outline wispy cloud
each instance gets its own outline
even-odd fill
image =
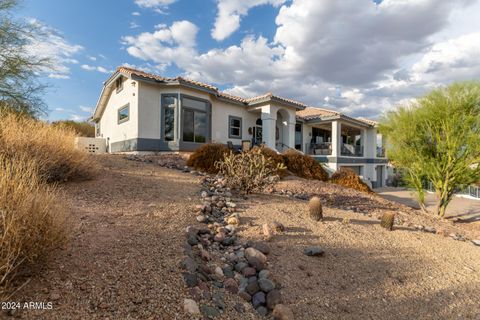
[[[79,106],[79,109],[84,112],[89,113],[93,113],[94,109],[94,108],[86,106]]]
[[[140,25],[139,25],[135,22],[130,22],[130,29],[135,29],[140,27]]]
[[[137,4],[139,7],[144,8],[153,9],[155,12],[163,14],[166,12],[164,10],[168,8],[168,6],[176,2],[178,0],[134,0],[135,4]]]
[[[135,11],[136,12],[132,12],[132,16],[140,16],[141,14],[140,13]]]
[[[83,69],[87,71],[97,71],[101,73],[112,73],[113,71],[101,66],[94,66],[86,64],[84,64],[80,67]]]

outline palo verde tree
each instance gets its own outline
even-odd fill
[[[437,195],[437,202],[434,213],[443,218],[447,207],[456,191],[480,180],[480,82],[466,82],[455,84],[435,90],[407,106],[401,106],[397,110],[387,113],[380,125],[380,130],[387,138],[389,149],[389,157],[396,167],[400,168],[405,174],[405,181],[417,191],[419,204],[425,211],[423,182],[431,182]]]
[[[24,22],[16,20],[12,17],[12,12],[18,4],[16,0],[0,0],[0,109],[5,109],[33,116],[37,116],[45,113],[45,105],[40,97],[45,86],[38,82],[38,74],[49,65],[49,60],[34,57],[29,52],[29,47],[36,39],[39,40],[42,36],[40,28],[36,24]]]

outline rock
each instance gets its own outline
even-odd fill
[[[233,216],[232,216],[228,218],[227,219],[226,221],[228,225],[239,225],[240,223],[239,219],[237,217]]]
[[[236,303],[234,307],[235,310],[240,313],[244,313],[245,312],[245,308],[243,304],[241,303]]]
[[[279,304],[275,306],[275,307],[272,314],[274,320],[294,320],[294,315],[291,309],[288,307],[282,304]]]
[[[190,288],[194,287],[198,285],[198,279],[196,274],[187,273],[183,273],[183,275],[186,285]]]
[[[230,246],[234,244],[236,239],[236,237],[232,236],[234,237],[228,237],[223,240],[222,243],[223,246]]]
[[[188,271],[188,272],[193,273],[197,270],[198,265],[194,259],[190,257],[186,257],[182,262],[182,268],[183,268]]]
[[[196,205],[195,208],[197,211],[201,211],[204,212],[205,210],[205,205]]]
[[[432,227],[425,227],[424,230],[425,232],[432,233],[436,233],[436,229]]]
[[[318,247],[309,247],[304,250],[304,254],[308,256],[323,256],[324,254],[324,250],[322,248]]]
[[[245,256],[248,262],[251,263],[251,261],[256,261],[253,259],[258,259],[261,263],[265,264],[267,262],[267,258],[263,253],[256,249],[252,247],[248,247],[250,248],[245,249]]]
[[[196,301],[200,301],[202,298],[202,290],[197,286],[198,287],[189,288],[189,290],[188,291],[190,296]]]
[[[220,242],[224,241],[226,236],[225,235],[225,234],[220,232],[218,233],[214,236],[214,241],[216,242]]]
[[[280,291],[276,289],[272,289],[266,296],[266,304],[269,309],[272,310],[274,309],[276,305],[280,304],[282,301],[282,299]]]
[[[275,231],[276,232],[281,232],[285,231],[285,228],[283,224],[277,221],[273,221],[270,225],[271,229]]]
[[[248,267],[248,264],[244,262],[240,262],[235,265],[235,271],[240,272],[238,273],[242,273],[243,270]]]
[[[267,293],[271,291],[275,288],[275,285],[271,280],[267,279],[260,279],[258,282],[259,286],[261,290]]]
[[[264,235],[266,240],[270,240],[271,239],[273,235],[273,231],[268,224],[263,224],[262,229]]]
[[[184,311],[189,314],[195,315],[199,315],[200,314],[200,310],[197,304],[194,300],[190,299],[184,299]]]
[[[472,243],[476,246],[480,246],[480,240],[471,240]]]
[[[270,276],[270,272],[267,270],[261,270],[258,275],[258,278],[261,279],[266,279]]]
[[[222,268],[221,268],[217,266],[214,270],[215,274],[216,275],[220,278],[223,278],[224,276],[224,274]]]
[[[197,221],[201,223],[203,223],[207,221],[207,219],[205,215],[198,215],[196,218]]]
[[[252,257],[248,260],[250,264],[253,267],[257,270],[261,270],[265,269],[265,263],[262,262],[259,258],[255,257]]]
[[[220,313],[216,308],[206,305],[201,305],[200,308],[201,312],[205,317],[210,318],[214,318],[220,315]]]
[[[192,246],[197,245],[198,243],[197,235],[193,233],[188,233],[187,236],[187,243]]]
[[[212,299],[216,307],[220,309],[224,310],[226,306],[224,300],[224,299],[222,294],[217,292],[212,295]]]
[[[268,314],[268,310],[263,306],[258,306],[260,307],[256,308],[257,313],[261,315],[262,316],[266,316]]]
[[[234,274],[232,266],[229,266],[222,268],[223,274],[224,272],[225,277],[229,278],[233,278],[234,276]]]
[[[253,245],[253,247],[261,252],[266,255],[268,255],[270,252],[270,248],[267,244],[262,242],[258,242]]]
[[[246,288],[245,291],[249,294],[253,296],[255,294],[260,291],[260,288],[257,281],[256,281],[249,283]]]
[[[248,268],[244,268],[242,272],[243,275],[248,278],[249,277],[256,275],[256,270],[255,268],[247,267]]]
[[[204,198],[208,197],[208,192],[206,191],[202,191],[201,193],[201,197]]]
[[[231,278],[225,280],[224,285],[225,289],[229,292],[235,294],[238,292],[238,286],[235,280]]]
[[[256,308],[260,306],[265,304],[266,300],[265,301],[266,297],[264,292],[258,291],[260,292],[255,293],[252,297],[252,304],[254,308]]]
[[[248,302],[250,302],[252,298],[251,295],[244,291],[240,291],[238,294],[242,299]]]

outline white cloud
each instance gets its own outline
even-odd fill
[[[140,27],[140,25],[138,25],[138,24],[134,22],[130,22],[130,29],[135,29]]]
[[[88,59],[92,61],[96,61],[98,59],[96,57],[92,56],[87,56]]]
[[[85,119],[85,117],[77,114],[71,114],[70,116],[70,120],[77,121],[84,121]]]
[[[284,3],[287,0],[244,0],[240,1],[232,0],[217,0],[217,10],[218,10],[215,22],[214,27],[211,31],[211,34],[214,39],[220,41],[226,39],[240,27],[240,23],[241,17],[247,15],[249,9],[261,5],[269,4],[274,6],[278,6]]]
[[[62,112],[66,110],[63,108],[57,107],[59,108],[55,108],[54,110],[60,112]]]
[[[89,113],[93,113],[94,109],[95,108],[84,106],[79,106],[79,109],[84,112]]]
[[[270,91],[314,105],[325,105],[355,116],[375,116],[390,108],[397,102],[417,96],[436,86],[456,80],[480,79],[480,36],[474,27],[465,26],[451,33],[452,12],[459,16],[470,11],[473,0],[438,1],[434,0],[385,0],[378,6],[370,0],[348,0],[338,1],[316,0],[294,0],[282,6],[276,19],[277,28],[273,42],[261,36],[246,36],[240,44],[221,49],[211,49],[205,52],[198,52],[195,46],[197,27],[188,21],[176,22],[170,26],[161,25],[153,32],[124,38],[130,54],[147,62],[166,65],[174,64],[190,77],[217,85],[229,87],[228,92],[243,96],[250,96]],[[246,1],[245,10],[231,11],[239,17],[246,14],[254,1]],[[219,1],[231,5],[235,8],[234,3]],[[480,8],[477,0],[474,8]]]
[[[157,12],[160,13],[164,13],[164,9],[165,9],[170,5],[176,2],[178,0],[134,0],[135,4],[137,4],[139,7],[144,8],[152,9]],[[135,15],[137,14],[132,14]]]
[[[49,67],[43,69],[42,72],[49,76],[47,77],[58,79],[69,79],[70,69],[69,65],[79,63],[73,57],[84,49],[81,45],[76,44],[72,44],[63,38],[59,31],[48,26],[35,19],[29,19],[29,23],[36,26],[43,36],[32,39],[31,43],[27,46],[28,53],[37,59],[49,59],[50,63]]]
[[[142,15],[138,12],[132,12],[132,16],[139,16]]]
[[[81,68],[87,71],[97,71],[101,73],[111,73],[114,71],[106,69],[105,67],[99,66],[92,66],[87,64],[83,64],[82,66],[81,64]]]

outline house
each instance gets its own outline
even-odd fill
[[[214,86],[180,77],[168,78],[125,67],[119,67],[116,71],[105,83],[92,118],[96,125],[96,137],[105,139],[108,151],[113,153],[122,152],[133,152],[192,151],[206,142],[230,143],[239,148],[243,145],[263,144],[279,151],[291,148],[297,149],[325,164],[331,172],[343,167],[351,168],[374,186],[381,186],[385,184],[387,163],[376,128],[376,123],[370,120],[359,118],[353,118],[335,111],[311,107],[297,101],[280,97],[270,93],[252,98],[246,99],[221,92]]]

